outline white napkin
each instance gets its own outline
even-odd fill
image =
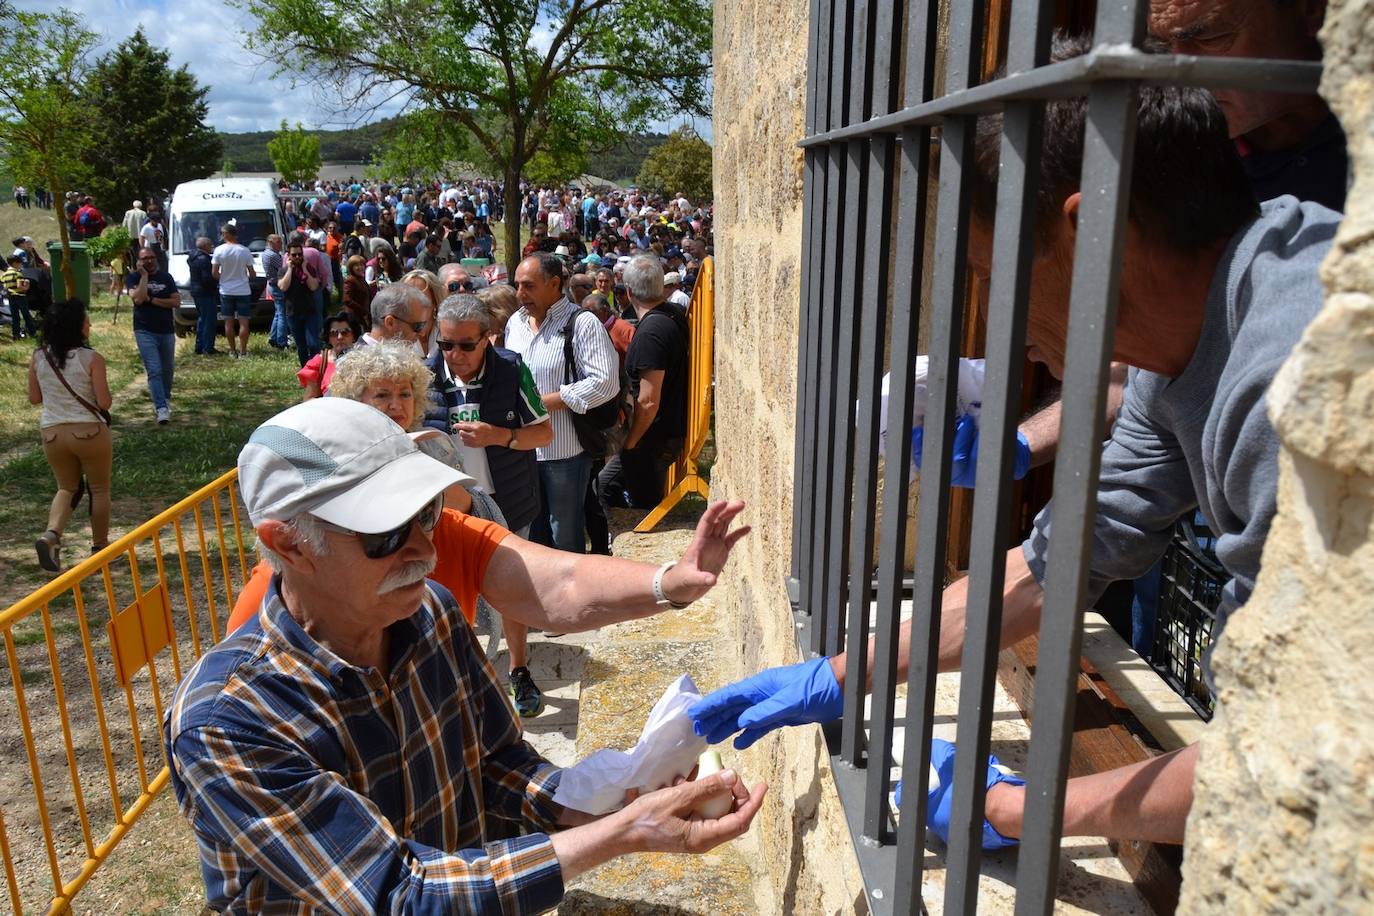
[[[623,807],[625,792],[631,788],[646,792],[671,784],[674,778],[688,774],[707,745],[705,739],[694,734],[687,709],[702,698],[689,675],[684,675],[671,684],[653,708],[636,745],[627,752],[603,748],[564,770],[553,800],[562,806],[595,815],[608,813]]]

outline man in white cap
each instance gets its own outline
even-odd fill
[[[689,308],[691,299],[681,288],[682,282],[681,274],[677,271],[670,271],[664,274],[663,283],[666,300],[679,306],[685,311]]]
[[[450,591],[425,579],[437,561],[430,534],[442,510],[443,491],[464,476],[421,452],[401,428],[371,407],[347,399],[323,398],[297,405],[264,422],[238,457],[240,490],[264,557],[276,571],[258,614],[204,656],[181,683],[163,725],[178,805],[196,830],[209,908],[223,912],[542,912],[557,904],[571,878],[619,854],[642,851],[703,852],[745,832],[767,787],[749,791],[732,771],[642,795],[622,810],[597,818],[561,807],[551,800],[562,774],[522,740],[521,728]],[[675,565],[658,568],[611,558],[563,555],[507,534],[462,555],[495,607],[519,604],[568,629],[586,629],[683,605],[708,591],[744,528],[728,530],[743,504],[717,503],[705,512],[693,544]],[[734,810],[720,819],[688,822],[695,805],[729,792]],[[493,821],[519,821],[526,834],[506,841],[487,836]]]

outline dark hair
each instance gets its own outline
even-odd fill
[[[40,339],[60,369],[65,369],[67,358],[72,350],[86,346],[83,329],[87,313],[87,306],[81,299],[71,298],[52,303],[47,310],[40,329]]]
[[[342,322],[347,324],[355,339],[361,338],[363,334],[363,330],[361,325],[354,316],[345,311],[340,311],[329,317],[325,323],[325,328],[326,332],[331,328],[333,324]]]
[[[545,279],[554,278],[561,280],[565,278],[565,270],[563,262],[558,256],[544,251],[536,251],[522,260],[536,262]]]
[[[1186,252],[1231,237],[1260,211],[1229,134],[1223,113],[1212,95],[1204,89],[1173,86],[1141,85],[1138,90],[1136,144],[1128,208],[1129,219],[1153,242]],[[1086,97],[1053,100],[1046,104],[1037,193],[1037,226],[1051,222],[1065,198],[1080,189],[1087,107]],[[973,211],[990,225],[995,214],[1002,127],[1002,114],[979,118],[975,143]],[[1086,53],[1091,47],[1090,37],[1055,35],[1050,59],[1056,63]]]

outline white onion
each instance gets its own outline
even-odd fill
[[[722,794],[709,797],[697,803],[693,814],[703,819],[718,819],[729,813],[733,807],[734,799],[732,790]],[[698,762],[697,781],[724,770],[719,751],[708,749],[700,755]]]

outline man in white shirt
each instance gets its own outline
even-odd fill
[[[675,270],[664,274],[663,282],[666,300],[680,306],[685,310],[689,308],[691,300],[690,296],[681,290],[681,274]]]
[[[551,445],[536,450],[541,487],[541,511],[531,525],[530,540],[575,553],[585,553],[585,501],[593,458],[581,446],[571,414],[581,414],[614,398],[619,393],[619,360],[611,340],[598,319],[567,299],[563,291],[563,264],[554,254],[535,253],[522,260],[515,274],[516,295],[521,306],[506,326],[506,346],[520,355],[531,371],[545,407],[551,413],[554,435]],[[565,327],[570,332],[574,366],[569,368],[565,356]]]
[[[238,243],[236,225],[231,221],[222,228],[222,244],[216,247],[212,255],[212,276],[218,281],[221,301],[220,314],[223,320],[231,357],[238,358],[248,354],[249,324],[253,308],[251,281],[256,275],[253,256],[249,249]],[[238,327],[237,336],[235,332],[236,319]]]

